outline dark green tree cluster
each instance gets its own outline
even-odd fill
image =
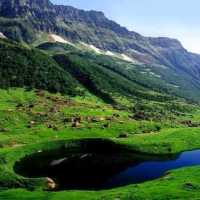
[[[47,90],[51,92],[59,92],[69,94],[74,94],[77,86],[76,80],[73,79],[70,74],[69,74],[58,65],[51,57],[37,49],[31,49],[24,47],[21,45],[6,41],[1,40],[0,43],[0,88],[16,87],[20,87],[35,88]]]

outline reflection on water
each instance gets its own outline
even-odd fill
[[[50,177],[59,185],[58,190],[77,189],[99,190],[113,188],[130,184],[139,183],[161,177],[169,170],[176,169],[182,167],[198,165],[200,164],[200,150],[185,152],[177,156],[156,156],[151,156],[128,152],[121,149],[117,149],[117,146],[102,142],[95,141],[95,144],[81,144],[81,153],[78,149],[70,150],[65,148],[37,153],[25,158],[15,164],[15,171],[20,174],[26,177]]]

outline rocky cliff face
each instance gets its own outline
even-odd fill
[[[70,6],[64,6],[54,5],[48,0],[1,0],[0,5],[0,16],[4,19],[1,19],[0,28],[4,25],[5,21],[14,20],[22,24],[17,27],[22,30],[24,28],[34,31],[45,31],[52,32],[68,37],[71,41],[83,40],[84,42],[91,43],[96,46],[100,48],[114,51],[123,52],[128,50],[133,49],[141,53],[148,53],[152,52],[152,50],[149,51],[150,46],[157,43],[161,43],[160,39],[146,38],[135,32],[128,31],[125,27],[122,27],[114,21],[110,20],[105,17],[104,13],[96,11],[86,11],[74,8]],[[174,42],[169,40],[164,42],[170,44]],[[23,36],[22,39],[27,42],[27,38]],[[15,36],[17,40],[18,39],[16,34]]]
[[[18,27],[21,31],[25,26],[28,30],[35,28],[31,32],[43,30],[41,31],[55,32],[59,34],[63,35],[74,41],[81,40],[92,43],[98,47],[118,51],[124,51],[128,46],[132,46],[126,41],[122,42],[121,38],[132,39],[142,39],[142,36],[134,32],[129,32],[126,28],[122,27],[116,23],[106,18],[102,12],[92,11],[87,11],[81,10],[68,6],[63,6],[53,5],[50,1],[46,0],[1,0],[0,5],[0,16],[8,20],[15,19],[19,23],[21,23],[21,28],[19,24]],[[29,38],[23,37],[19,38],[29,42]],[[0,26],[3,26],[5,21],[1,20]],[[13,38],[19,39],[16,34]],[[16,30],[12,30],[13,33]]]
[[[24,41],[30,43],[34,41],[36,39],[38,31],[45,31],[43,32],[53,31],[56,25],[55,16],[55,11],[53,10],[53,6],[50,1],[46,0],[1,0],[0,3],[0,29],[8,38],[13,39],[19,41]]]
[[[1,0],[0,5],[0,12],[1,16],[8,17],[8,18],[27,17],[33,15],[31,16],[36,17],[42,19],[42,17],[47,17],[45,14],[51,13],[51,8],[53,8],[53,5],[47,0]],[[49,12],[46,12],[47,11]],[[42,15],[39,15],[40,14]]]

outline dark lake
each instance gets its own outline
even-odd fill
[[[55,150],[40,152],[24,158],[15,164],[15,171],[20,174],[26,177],[50,177],[56,182],[58,186],[57,190],[79,189],[82,190],[95,190],[108,189],[126,185],[139,183],[159,178],[165,175],[167,171],[189,166],[200,165],[200,150],[189,151],[173,156],[152,156],[138,153],[128,152],[110,143],[98,142],[94,144],[81,144],[80,147],[81,151],[75,148],[74,149],[62,148]]]

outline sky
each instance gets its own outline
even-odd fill
[[[117,22],[121,25],[126,27],[130,30],[135,31],[145,36],[150,36],[157,37],[164,36],[179,39],[182,43],[184,47],[188,50],[192,52],[200,53],[200,0],[51,0],[54,4],[69,5],[73,6],[77,8],[88,10],[94,10],[103,11],[108,18],[113,20]]]

